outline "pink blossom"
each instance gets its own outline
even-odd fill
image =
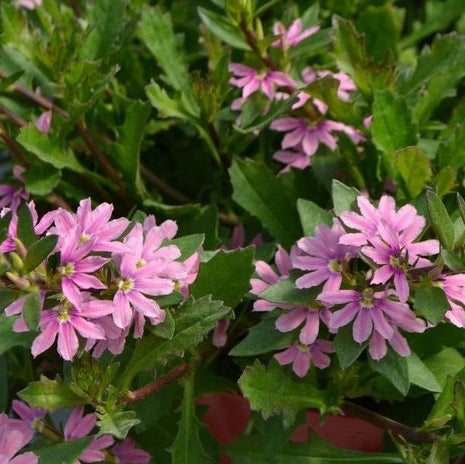
[[[335,350],[333,350],[330,342],[326,340],[316,340],[312,345],[306,345],[299,343],[295,343],[283,351],[274,355],[274,358],[282,365],[292,364],[292,368],[295,374],[300,377],[304,377],[308,372],[311,363],[321,369],[327,368],[330,363],[330,359],[327,353],[331,353]]]
[[[294,268],[310,271],[297,279],[296,284],[297,288],[307,288],[317,286],[324,282],[323,292],[326,291],[339,289],[342,282],[342,273],[347,269],[349,260],[356,256],[357,250],[353,247],[339,244],[339,238],[346,232],[336,220],[331,228],[325,224],[318,225],[315,229],[315,236],[301,238],[297,243],[298,253],[291,254],[291,261]]]
[[[382,359],[387,353],[387,342],[401,357],[408,357],[411,353],[410,349],[406,340],[399,332],[396,325],[392,323],[392,327],[394,332],[391,338],[387,341],[375,328],[369,340],[369,353],[372,358],[376,360]],[[419,332],[421,332],[425,329],[419,326]]]
[[[5,308],[5,314],[9,317],[16,315],[20,315],[13,324],[13,331],[18,333],[23,332],[27,332],[30,330],[27,325],[22,314],[24,304],[29,295],[24,296],[19,298],[13,302]],[[40,309],[42,309],[45,301],[46,292],[42,290],[38,292],[40,303]]]
[[[311,158],[304,152],[301,144],[298,144],[295,148],[297,150],[280,150],[274,153],[272,157],[275,160],[287,165],[279,172],[282,173],[290,171],[291,167],[294,167],[301,170],[311,165]]]
[[[13,168],[13,176],[18,180],[19,185],[7,184],[0,184],[0,209],[5,207],[9,207],[11,211],[16,211],[22,199],[27,200],[29,197],[29,193],[25,190],[24,185],[24,179],[22,175],[25,170],[23,167],[15,165]]]
[[[283,132],[288,132],[282,140],[282,149],[287,149],[293,147],[301,147],[304,153],[309,157],[315,154],[321,142],[332,150],[336,150],[338,138],[331,132],[338,131],[346,133],[352,140],[356,144],[365,139],[360,133],[351,127],[339,122],[328,120],[321,121],[312,126],[307,122],[301,119],[292,117],[276,119],[270,126],[271,129]]]
[[[394,325],[410,332],[422,332],[425,328],[424,321],[415,317],[407,304],[389,299],[389,292],[375,292],[370,287],[360,292],[353,290],[340,290],[324,292],[319,296],[320,300],[328,305],[346,304],[343,308],[334,312],[329,322],[330,331],[335,331],[355,319],[353,326],[353,337],[356,342],[362,343],[368,339],[374,330],[382,337],[387,340],[391,340],[395,333]]]
[[[37,7],[42,6],[42,0],[18,0],[16,4],[19,7],[23,7],[30,10],[33,10]]]
[[[101,317],[111,313],[114,309],[111,301],[92,299],[84,300],[80,294],[80,300],[73,304],[70,301],[66,300],[50,310],[42,310],[39,326],[42,333],[32,342],[31,353],[35,357],[46,350],[51,347],[58,335],[58,341],[57,350],[61,357],[66,360],[71,360],[77,352],[79,346],[79,342],[76,331],[85,338],[98,339],[105,339],[105,334],[101,327],[90,321],[87,318],[91,319]]]
[[[47,413],[47,410],[42,408],[35,408],[31,407],[26,403],[22,401],[17,400],[13,400],[12,405],[13,410],[20,418],[20,423],[23,428],[24,432],[27,433],[31,430],[36,431],[41,429],[44,417]]]
[[[239,77],[239,78],[234,77],[229,80],[230,84],[237,87],[242,88],[242,98],[246,99],[253,93],[259,89],[271,100],[274,99],[275,91],[275,86],[283,86],[296,87],[296,82],[283,72],[277,71],[257,71],[256,69],[237,63],[230,63],[228,68],[230,72]]]
[[[38,130],[44,133],[48,133],[50,129],[52,116],[52,111],[50,110],[42,113],[36,122],[36,126]]]
[[[147,464],[150,462],[151,456],[150,454],[140,449],[136,449],[134,441],[130,438],[126,438],[121,444],[116,445],[111,449],[112,453],[116,458],[118,464]]]
[[[219,348],[225,346],[227,341],[227,331],[230,325],[230,320],[226,319],[222,319],[224,320],[219,320],[213,332],[212,343],[215,347]]]
[[[93,349],[92,353],[93,357],[98,359],[106,349],[115,355],[121,354],[124,349],[126,338],[129,333],[129,327],[122,329],[115,324],[112,316],[108,315],[108,316],[101,317],[93,320],[93,322],[103,330],[105,335],[105,339],[96,339],[88,338],[86,343],[85,350],[89,351]]]
[[[2,413],[0,415],[0,464],[38,464],[38,458],[36,454],[32,452],[28,452],[18,455],[17,454],[23,447],[27,445],[32,438],[33,434],[32,430],[27,432],[21,429],[23,428],[17,426],[18,421],[14,419],[10,419],[6,414]]]
[[[87,436],[93,429],[96,423],[96,418],[95,414],[91,414],[83,415],[84,411],[84,406],[79,406],[73,410],[64,428],[64,439],[67,441]],[[80,464],[80,460],[87,463],[94,463],[104,461],[105,457],[103,450],[113,445],[114,439],[108,435],[104,435],[99,438],[94,437],[91,443],[85,451],[80,455],[79,460],[76,460],[74,464]]]
[[[303,40],[309,36],[317,32],[320,28],[320,26],[315,26],[306,29],[302,31],[302,22],[300,18],[294,21],[288,29],[280,22],[275,23],[273,27],[273,32],[275,36],[280,36],[279,39],[272,43],[272,47],[279,47],[285,50],[296,45]]]
[[[432,284],[443,289],[451,309],[445,313],[445,317],[453,324],[458,327],[463,328],[465,327],[465,310],[464,306],[465,298],[465,274],[456,274],[454,275],[442,275]]]

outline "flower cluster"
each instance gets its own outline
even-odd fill
[[[33,438],[36,433],[57,441],[68,441],[89,436],[93,439],[74,464],[88,463],[107,462],[107,458],[120,464],[148,464],[152,456],[146,452],[136,448],[133,440],[129,438],[116,445],[114,438],[109,435],[96,436],[91,434],[95,427],[97,419],[94,413],[84,414],[84,406],[79,406],[72,410],[62,431],[54,427],[46,418],[47,410],[34,408],[21,401],[13,400],[13,410],[20,417],[16,419],[10,419],[4,413],[0,417],[1,426],[0,445],[0,462],[15,464],[36,464],[38,460],[37,456],[31,452],[24,453],[11,460],[2,460],[3,456],[2,452],[5,453],[6,459],[10,459]],[[10,433],[8,443],[1,441]]]
[[[432,285],[443,289],[451,308],[444,316],[456,325],[463,328],[465,320],[465,276],[461,274],[451,275],[444,273],[435,278],[427,274],[435,265],[427,258],[439,253],[439,242],[434,239],[417,241],[425,226],[425,221],[410,204],[397,209],[393,197],[383,195],[377,207],[373,206],[365,196],[358,196],[357,203],[359,212],[345,211],[335,218],[332,227],[322,223],[315,228],[315,235],[302,238],[292,247],[290,254],[279,246],[276,254],[275,263],[278,273],[268,264],[262,261],[256,263],[257,278],[251,280],[252,291],[258,298],[254,304],[254,311],[268,311],[277,310],[282,313],[276,320],[276,328],[282,332],[290,332],[300,327],[296,342],[274,357],[282,364],[292,363],[294,372],[300,376],[305,376],[311,363],[320,368],[328,367],[330,360],[327,354],[332,352],[331,342],[320,337],[338,333],[340,328],[352,324],[353,339],[357,344],[367,343],[370,356],[377,361],[387,354],[388,344],[401,356],[409,356],[410,350],[407,341],[402,332],[423,332],[427,327],[425,320],[417,316],[408,301],[413,287],[417,287],[424,278]],[[297,289],[316,289],[314,299],[305,304],[272,303],[262,293],[271,286],[290,278],[293,271],[293,282]],[[327,328],[321,332],[321,322]]]
[[[338,81],[337,98],[347,102],[350,98],[350,92],[356,90],[356,86],[350,77],[342,72],[334,73],[328,70],[322,70],[316,71],[309,67],[305,68],[301,75],[300,84],[287,73],[268,67],[261,69],[256,69],[240,63],[230,63],[229,70],[234,76],[229,81],[231,85],[242,89],[242,96],[233,102],[231,109],[238,111],[250,96],[259,90],[269,101],[287,99],[292,95],[296,96],[298,100],[292,107],[292,115],[274,120],[270,125],[270,129],[287,133],[282,140],[281,149],[274,153],[273,158],[287,165],[282,171],[287,171],[292,167],[303,169],[311,165],[311,158],[317,151],[321,143],[333,151],[337,149],[338,136],[334,132],[341,132],[346,134],[355,145],[365,140],[363,136],[358,130],[344,123],[325,118],[328,108],[324,102],[316,98],[311,98],[309,94],[300,89],[316,80],[329,76]],[[281,22],[275,24],[273,32],[277,39],[271,46],[281,49],[284,54],[292,47],[319,30],[318,26],[302,30],[302,21],[297,18],[287,30]]]
[[[71,360],[82,346],[98,357],[106,349],[115,354],[121,353],[131,328],[136,339],[142,336],[146,321],[153,325],[163,322],[165,313],[156,301],[157,297],[171,294],[175,289],[182,289],[184,295],[188,296],[188,285],[195,280],[198,267],[198,253],[193,254],[184,262],[179,261],[181,252],[178,246],[166,243],[175,237],[177,230],[176,224],[169,220],[158,225],[153,216],[147,217],[143,223],[132,224],[125,218],[111,219],[113,206],[104,202],[92,210],[90,198],[81,201],[75,214],[60,208],[46,214],[39,221],[33,202],[29,203],[29,211],[37,238],[53,235],[57,237],[56,247],[48,254],[54,256],[56,265],[51,269],[43,263],[31,273],[23,272],[21,262],[17,271],[8,273],[9,278],[23,290],[17,299],[4,310],[7,316],[19,315],[14,324],[14,331],[27,331],[31,328],[27,325],[22,313],[24,305],[35,294],[40,304],[39,334],[32,344],[31,351],[34,357],[50,348],[57,339],[57,351],[64,360]],[[25,251],[17,236],[17,215],[11,220],[7,238],[0,246],[2,252],[13,252],[20,261]]]

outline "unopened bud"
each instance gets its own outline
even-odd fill
[[[30,286],[30,284],[29,280],[25,279],[26,278],[21,277],[16,273],[8,271],[5,275],[11,281],[19,288],[22,289],[26,288]]]
[[[25,257],[27,253],[27,250],[25,246],[22,241],[18,238],[17,237],[13,239],[15,243],[16,247],[16,249],[21,257]]]
[[[11,252],[9,255],[12,265],[13,269],[19,271],[23,270],[24,266],[24,263],[21,257],[15,252]]]

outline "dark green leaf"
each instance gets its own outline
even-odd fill
[[[254,257],[254,249],[250,247],[243,249],[239,249],[231,251],[220,251],[211,259],[208,262],[201,264],[196,280],[190,287],[190,293],[196,298],[200,298],[210,294],[215,299],[223,301],[225,305],[234,308],[250,288],[250,279],[254,271],[253,259]]]
[[[281,349],[292,344],[295,339],[295,334],[291,333],[283,333],[278,331],[275,326],[276,317],[272,317],[264,320],[250,329],[246,337],[229,352],[229,356],[253,356]]]
[[[172,313],[173,312],[169,310],[165,310],[166,314],[164,322],[156,325],[151,328],[151,332],[157,337],[165,338],[168,339],[172,339],[175,332],[175,322]]]
[[[30,293],[27,297],[24,303],[22,313],[27,326],[31,330],[37,330],[39,324],[41,311],[41,301],[38,290]]]
[[[371,126],[371,131],[373,135],[373,140],[377,148],[389,154],[393,154],[396,151],[403,148],[417,143],[416,128],[413,124],[410,112],[406,104],[404,99],[395,97],[394,94],[388,91],[376,91],[373,106],[373,120]]]
[[[321,391],[316,389],[307,378],[302,382],[296,382],[277,362],[272,361],[269,367],[265,368],[257,359],[253,366],[246,367],[238,383],[245,397],[249,400],[251,409],[261,412],[265,419],[272,415],[281,414],[284,416],[284,424],[287,426],[293,423],[298,412],[308,408],[317,408],[321,410],[326,410],[328,400],[326,392]]]
[[[97,424],[100,429],[98,435],[101,436],[105,434],[109,434],[119,439],[125,439],[130,429],[141,422],[136,417],[136,411],[123,411],[117,410],[115,411],[106,411],[102,413],[97,412]]]
[[[205,464],[212,463],[212,460],[203,447],[199,436],[200,422],[195,415],[194,392],[194,378],[193,374],[188,374],[184,379],[184,390],[183,399],[180,407],[181,413],[181,418],[178,425],[176,438],[171,448],[172,458],[172,464],[188,464],[192,463]]]
[[[171,339],[164,339],[152,336],[150,337],[145,337],[137,344],[132,357],[122,375],[120,381],[122,389],[129,389],[132,380],[137,373],[150,368],[156,363],[181,354],[187,349],[199,343],[204,337],[208,333],[217,325],[218,320],[222,319],[231,310],[218,301],[212,301],[210,297],[203,297],[195,302],[192,297],[173,313],[175,325],[175,333]]]
[[[226,43],[236,48],[244,50],[250,50],[250,47],[240,34],[236,28],[229,22],[227,18],[217,14],[209,10],[199,7],[198,9],[198,13],[206,27]]]
[[[315,228],[320,224],[325,224],[331,227],[333,222],[333,217],[329,211],[323,209],[311,201],[304,199],[299,199],[297,202],[297,208],[302,226],[303,230],[305,236],[313,236],[315,233]]]
[[[86,399],[80,396],[73,391],[68,384],[63,383],[61,380],[50,380],[45,378],[36,382],[32,382],[24,389],[19,392],[18,396],[32,406],[38,408],[45,408],[49,410],[53,410],[61,407],[68,408],[72,408],[86,403]]]
[[[171,306],[175,306],[182,302],[185,298],[184,297],[181,293],[177,291],[173,291],[170,295],[162,296],[156,298],[157,303],[163,308]]]
[[[34,453],[39,457],[39,464],[74,464],[84,451],[88,448],[94,437],[89,436],[55,444],[39,449],[34,449]]]
[[[197,252],[202,245],[204,241],[204,234],[193,234],[186,236],[180,237],[170,240],[165,240],[161,246],[170,245],[174,245],[178,247],[181,251],[181,255],[178,259],[178,261],[183,261]]]
[[[334,212],[336,216],[340,215],[342,212],[347,211],[353,210],[357,203],[356,204],[357,197],[362,194],[356,189],[352,187],[349,187],[337,180],[333,180],[332,187],[332,196],[333,206]]]
[[[286,304],[290,304],[311,305],[315,300],[319,293],[321,293],[321,287],[314,287],[306,289],[300,289],[296,287],[295,283],[292,279],[288,278],[270,286],[259,295],[259,298],[275,303]]]
[[[436,193],[430,190],[427,193],[427,203],[430,220],[437,237],[441,243],[441,245],[447,249],[452,250],[454,245],[454,229],[452,221],[443,203]]]
[[[54,248],[56,244],[58,239],[58,235],[48,235],[37,241],[32,244],[29,248],[26,256],[24,260],[24,271],[28,273],[33,270],[39,265],[43,262],[43,261],[50,253]]]
[[[431,282],[425,279],[416,290],[414,307],[420,311],[427,320],[435,324],[439,322],[443,319],[445,313],[451,309],[443,289],[433,285]]]
[[[18,333],[13,331],[13,324],[16,318],[12,317],[8,317],[3,314],[0,314],[0,355],[6,352],[13,347],[17,346],[21,346],[26,348],[30,348],[34,335],[30,332],[22,332]],[[3,306],[7,301],[3,299],[3,291],[0,295],[0,300]]]
[[[25,246],[27,250],[37,239],[34,229],[32,217],[31,213],[27,204],[26,203],[22,203],[18,210],[17,236]]]
[[[410,383],[408,375],[408,368],[406,358],[400,356],[391,349],[389,349],[386,355],[378,361],[369,358],[369,362],[370,366],[374,371],[379,373],[389,380],[402,395],[407,395],[409,389]]]
[[[150,102],[158,111],[158,115],[162,118],[173,117],[183,119],[193,119],[194,117],[183,105],[180,99],[174,99],[169,96],[164,89],[161,88],[153,79],[150,84],[146,86],[145,90]]]
[[[461,168],[465,163],[465,124],[457,126],[450,137],[445,141],[441,142],[439,146],[437,155],[440,166],[446,167],[449,166],[453,168]]]
[[[354,341],[352,330],[352,324],[351,324],[339,329],[333,341],[333,348],[335,349],[341,368],[344,369],[350,366],[354,362],[355,362],[367,346],[366,342],[360,344]]]
[[[397,169],[405,183],[405,187],[410,198],[415,198],[420,194],[427,183],[431,179],[432,173],[430,160],[423,151],[416,147],[407,147],[396,152],[396,157],[395,162]]]
[[[11,211],[7,213],[1,218],[0,219],[0,243],[4,241],[7,238],[9,226],[12,217],[12,213]]]
[[[242,161],[235,159],[230,170],[231,181],[233,186],[233,198],[239,205],[258,218],[276,240],[284,246],[289,248],[302,234],[300,223],[294,201],[279,179],[275,177],[266,165],[257,163],[251,160]]]

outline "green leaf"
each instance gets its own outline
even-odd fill
[[[432,178],[431,162],[427,155],[423,151],[416,147],[407,147],[396,152],[395,164],[403,180],[404,180],[406,189],[410,198],[415,198],[420,194],[427,183]]]
[[[452,221],[443,203],[436,193],[431,190],[427,191],[427,204],[430,220],[437,237],[441,243],[441,245],[447,249],[452,250],[454,245],[454,229]]]
[[[297,204],[297,208],[303,230],[305,236],[315,236],[315,228],[320,224],[325,224],[331,227],[333,222],[333,218],[332,214],[328,211],[323,209],[311,201],[304,199],[298,199]]]
[[[423,50],[418,60],[415,70],[407,81],[400,86],[400,92],[404,95],[408,95],[417,90],[439,74],[463,59],[465,51],[465,42],[464,38],[454,33],[436,37],[430,47],[426,46]]]
[[[250,213],[258,218],[276,240],[285,247],[290,247],[302,234],[299,218],[295,206],[295,202],[280,180],[272,173],[266,165],[249,160],[244,161],[235,159],[230,170],[231,181],[233,186],[233,198],[236,202]]]
[[[248,435],[238,438],[233,444],[227,445],[226,450],[227,455],[231,458],[232,464],[266,464],[270,463],[277,464],[373,464],[400,464],[404,462],[398,454],[390,453],[363,452],[339,448],[323,440],[317,434],[312,434],[308,443],[290,443],[285,447],[274,454],[272,462],[263,455],[263,447],[260,437],[255,435]]]
[[[356,342],[353,338],[352,323],[339,329],[333,341],[333,348],[335,349],[341,369],[345,369],[355,362],[367,346],[367,342],[360,344]]]
[[[122,172],[124,176],[123,178],[130,192],[134,196],[143,196],[144,192],[143,184],[140,173],[140,150],[142,141],[146,128],[146,122],[150,112],[150,106],[147,102],[135,101],[131,101],[125,113],[125,120],[121,130],[121,135],[120,135],[116,161],[119,168]]]
[[[33,195],[45,195],[51,192],[58,184],[61,178],[61,171],[49,164],[37,163],[33,167],[29,167],[23,174],[26,190]]]
[[[230,310],[219,301],[212,301],[210,297],[206,296],[195,301],[192,297],[173,313],[175,324],[175,333],[171,339],[165,339],[152,336],[144,337],[136,346],[133,355],[122,374],[120,382],[122,390],[129,389],[132,380],[137,373],[150,368],[156,363],[181,354],[187,349],[198,344],[217,324],[218,320],[224,318]]]
[[[175,332],[175,322],[173,316],[172,311],[168,310],[165,310],[166,315],[163,323],[155,325],[150,329],[153,335],[161,338],[172,339]]]
[[[28,273],[35,269],[39,265],[43,262],[54,248],[58,240],[58,235],[48,235],[37,241],[32,244],[29,248],[26,256],[24,260],[24,272]]]
[[[90,32],[83,42],[80,52],[80,58],[85,61],[91,61],[101,59],[106,57],[111,53],[114,46],[125,25],[124,17],[125,7],[125,2],[122,0],[100,0],[93,5],[90,11],[88,18],[90,19],[89,23]]]
[[[332,187],[332,195],[333,209],[336,216],[340,215],[342,212],[347,211],[353,210],[357,203],[357,197],[362,194],[356,189],[352,187],[347,186],[341,182],[337,180],[333,180]]]
[[[395,15],[395,10],[387,6],[380,6],[380,7],[368,5],[361,13],[356,22],[357,30],[365,35],[366,48],[367,54],[375,59],[375,62],[380,62],[385,56],[388,50],[396,51],[399,34],[399,29]]]
[[[438,396],[428,416],[425,420],[425,428],[435,430],[443,426],[455,415],[452,406],[454,395],[454,385],[456,381],[454,377],[448,376],[445,381],[442,391]]]
[[[197,252],[202,245],[204,241],[204,234],[193,234],[186,236],[180,237],[170,240],[165,240],[162,244],[162,246],[170,245],[174,245],[178,247],[181,251],[181,255],[178,259],[179,261],[183,261]]]
[[[205,464],[212,463],[212,460],[203,447],[199,435],[199,429],[201,424],[195,414],[194,391],[194,378],[193,374],[189,373],[183,378],[184,390],[183,399],[180,407],[181,413],[181,418],[178,424],[177,433],[175,440],[171,448],[172,458],[172,464],[188,464],[192,463]]]
[[[7,238],[8,234],[9,225],[12,217],[12,213],[11,211],[4,214],[6,215],[1,218],[0,219],[0,243],[4,241]]]
[[[449,444],[444,442],[437,441],[433,445],[430,453],[426,462],[426,464],[450,464]]]
[[[332,32],[331,28],[325,28],[327,29],[322,29],[301,41],[297,45],[292,47],[289,51],[289,56],[291,60],[301,57],[307,58],[310,54],[318,50],[328,46],[332,40]]]
[[[32,406],[38,408],[45,408],[49,410],[53,410],[61,407],[68,408],[72,408],[86,403],[86,399],[75,393],[68,384],[64,384],[61,379],[55,380],[51,380],[45,378],[39,381],[32,382],[24,389],[19,392],[18,396]]]
[[[426,319],[434,324],[440,322],[443,318],[445,313],[451,309],[444,290],[432,284],[428,279],[424,279],[418,287],[415,293],[415,298],[414,307],[419,310]]]
[[[288,278],[270,286],[261,293],[260,293],[259,298],[275,303],[284,304],[288,304],[311,305],[315,300],[319,293],[321,293],[321,287],[313,287],[305,289],[300,289],[296,287],[295,283],[292,279]]]
[[[158,116],[162,118],[175,117],[183,120],[190,119],[195,119],[195,116],[186,109],[179,98],[175,99],[171,98],[155,81],[151,80],[150,84],[146,86],[145,90],[150,102],[158,111]]]
[[[449,166],[444,166],[438,173],[433,180],[433,184],[437,190],[439,197],[443,197],[445,195],[449,193],[456,187],[457,183],[457,171],[453,169],[453,168]]]
[[[13,331],[13,325],[15,321],[15,317],[8,317],[4,314],[0,314],[0,356],[15,346],[21,346],[25,348],[29,348],[35,336],[32,332],[22,332],[18,333]],[[12,302],[15,298],[11,300],[4,300],[5,293],[1,291],[0,296],[1,305],[7,306],[6,302]]]
[[[441,392],[442,388],[433,374],[428,368],[420,359],[413,351],[407,359],[408,373],[408,377],[411,383],[432,392]]]
[[[182,302],[185,299],[183,295],[179,292],[175,290],[169,295],[157,297],[156,298],[157,303],[163,308],[171,306],[175,306]]]
[[[27,250],[33,243],[37,241],[37,237],[34,230],[33,222],[31,213],[27,204],[26,203],[22,203],[18,210],[17,236],[25,246]]]
[[[198,13],[202,21],[208,29],[226,43],[236,48],[244,50],[251,51],[250,47],[235,27],[230,23],[226,17],[217,14],[201,7],[198,7]]]
[[[238,382],[241,390],[245,397],[249,400],[251,409],[257,411],[261,412],[264,418],[268,418],[272,415],[281,414],[284,416],[284,425],[288,426],[293,423],[298,412],[308,408],[317,408],[323,411],[326,409],[328,400],[326,392],[316,389],[307,377],[303,381],[297,382],[275,361],[271,362],[268,368],[265,368],[257,359],[253,366],[246,367]]]
[[[407,395],[410,385],[408,367],[406,358],[400,356],[391,349],[389,349],[386,355],[378,361],[369,358],[369,365],[374,371],[379,373],[389,380],[400,393],[405,396]]]
[[[32,153],[37,156],[37,158],[46,163],[50,164],[56,168],[60,169],[67,168],[75,172],[82,173],[86,172],[82,165],[77,161],[73,153],[61,147],[58,140],[53,139],[51,136],[40,131],[34,126],[30,125],[22,128],[16,140],[25,148]]]
[[[192,86],[188,69],[184,61],[184,55],[181,51],[180,45],[180,41],[173,31],[171,18],[168,13],[162,13],[160,6],[152,7],[145,5],[142,10],[140,28],[140,35],[142,40],[157,60],[158,64],[163,70],[166,80],[173,88],[181,93],[181,100],[190,114],[199,115],[199,108],[192,94]]]
[[[38,291],[34,291],[29,294],[25,300],[22,313],[27,326],[31,330],[37,330],[39,325],[41,310],[41,300]]]
[[[460,124],[455,129],[450,137],[446,141],[442,141],[439,146],[437,156],[440,166],[445,167],[449,166],[453,168],[459,168],[465,165],[465,152],[464,148],[465,144],[465,124]]]
[[[208,262],[201,264],[196,280],[190,287],[190,293],[196,298],[200,298],[206,295],[212,295],[212,298],[223,301],[225,305],[234,308],[250,288],[250,279],[254,271],[253,259],[254,257],[254,250],[251,246],[247,248],[228,251],[220,251],[211,259]]]
[[[250,329],[246,337],[233,348],[229,353],[230,356],[237,356],[241,357],[246,356],[253,356],[278,350],[292,344],[295,339],[295,334],[291,333],[283,333],[278,331],[275,326],[276,317],[272,317],[264,320]]]
[[[110,434],[117,438],[122,440],[126,438],[129,431],[132,427],[140,423],[140,420],[136,418],[136,411],[123,411],[117,410],[115,411],[104,411],[103,413],[97,412],[97,424],[100,429],[98,435],[101,436],[105,434]]]
[[[423,360],[426,365],[434,375],[441,386],[445,385],[448,376],[458,376],[456,375],[465,368],[465,361],[462,355],[454,348],[450,347],[446,347],[439,352]]]
[[[404,99],[399,98],[389,91],[377,91],[374,96],[373,113],[373,120],[370,128],[373,136],[373,140],[377,148],[389,154],[391,154],[400,149],[417,143],[416,128],[413,124],[410,112]]]
[[[39,464],[48,464],[52,463],[57,464],[74,464],[84,451],[88,448],[94,437],[88,436],[55,444],[39,449],[34,449],[34,453],[39,457]]]

